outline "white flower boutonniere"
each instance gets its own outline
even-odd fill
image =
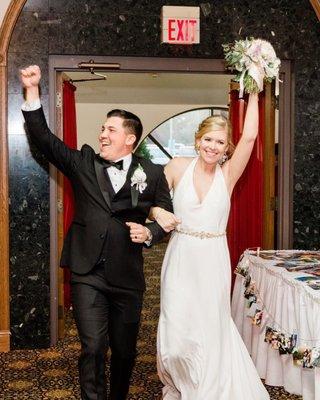
[[[141,165],[139,163],[138,166],[135,170],[131,178],[131,185],[132,187],[135,186],[135,189],[141,193],[144,191],[147,186],[146,179],[147,177]]]

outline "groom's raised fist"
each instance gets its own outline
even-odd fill
[[[33,88],[38,86],[41,78],[41,71],[38,65],[33,65],[21,70],[20,71],[20,76],[22,84],[25,89]]]

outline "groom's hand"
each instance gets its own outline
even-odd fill
[[[41,71],[38,65],[33,65],[21,70],[20,71],[20,79],[24,89],[25,90],[26,100],[29,104],[36,100],[39,99],[39,85],[41,77]]]
[[[133,243],[142,243],[146,242],[149,236],[147,228],[144,226],[143,225],[132,222],[126,222],[126,224],[130,229],[130,237]]]

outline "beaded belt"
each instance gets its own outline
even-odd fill
[[[201,239],[214,238],[221,237],[226,235],[226,232],[218,233],[214,233],[202,231],[195,231],[178,228],[177,228],[174,230],[178,233],[196,237]]]

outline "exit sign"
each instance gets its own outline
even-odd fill
[[[161,39],[162,43],[179,44],[191,44],[200,43],[200,7],[163,6],[161,14],[162,26],[162,32]]]

